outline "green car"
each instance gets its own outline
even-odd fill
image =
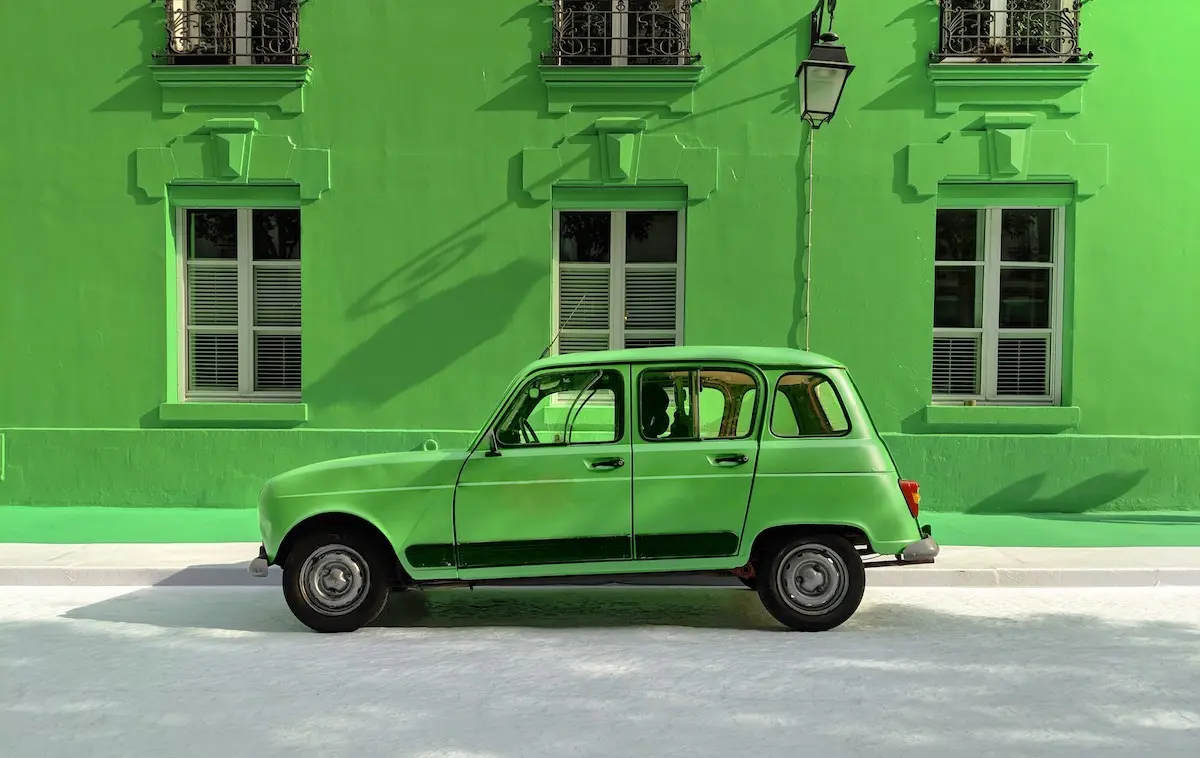
[[[260,492],[259,515],[263,544],[249,571],[264,577],[270,564],[283,567],[283,592],[295,617],[317,632],[346,632],[369,624],[382,612],[391,591],[448,584],[471,585],[517,580],[691,572],[735,576],[758,593],[767,610],[782,624],[795,630],[820,631],[839,626],[856,611],[864,594],[866,566],[931,563],[940,551],[927,526],[920,526],[918,484],[901,478],[844,365],[818,354],[788,349],[751,347],[667,347],[569,354],[539,359],[519,374],[467,450],[403,452],[339,459],[301,467],[271,479]]]

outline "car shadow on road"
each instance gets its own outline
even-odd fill
[[[764,611],[756,593],[740,587],[549,587],[440,588],[392,593],[386,609],[372,626],[399,628],[595,628],[669,626],[716,629],[746,629],[777,630],[781,627]],[[65,618],[179,628],[210,629],[244,632],[308,632],[291,614],[278,588],[214,587],[174,587],[137,590],[64,613]]]

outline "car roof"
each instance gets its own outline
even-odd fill
[[[526,372],[550,367],[583,365],[631,363],[635,364],[673,362],[738,362],[761,366],[773,366],[805,369],[846,368],[843,364],[826,356],[807,351],[788,348],[756,346],[673,346],[647,348],[595,351],[552,356],[537,360],[527,366]]]

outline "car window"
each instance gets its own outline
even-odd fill
[[[570,371],[542,373],[525,383],[510,406],[501,416],[496,435],[498,444],[506,447],[608,443],[620,441],[622,435],[623,393],[623,380],[619,371],[595,369],[575,369]]]
[[[845,411],[835,388],[827,377],[818,374],[790,373],[780,378],[776,388],[774,405],[771,416],[771,430],[773,435],[781,437],[836,436],[848,433],[850,426]]]
[[[649,370],[641,373],[639,388],[639,425],[642,437],[648,441],[728,439],[743,438],[752,433],[757,385],[753,376],[744,371],[724,369],[687,370]]]

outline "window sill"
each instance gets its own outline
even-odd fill
[[[688,114],[694,111],[694,92],[703,75],[704,67],[698,65],[676,66],[565,66],[543,65],[538,68],[548,92],[549,113],[565,114],[577,107],[635,107],[654,106],[663,107],[673,114]]]
[[[294,115],[304,112],[304,90],[311,78],[311,66],[204,66],[156,65],[150,67],[153,78],[160,85],[162,93],[162,112],[168,114],[181,114],[193,107],[250,106],[263,108],[275,107],[284,115]]]
[[[929,432],[986,433],[1056,433],[1077,427],[1080,422],[1080,407],[1072,406],[930,405],[925,408],[924,421]]]
[[[159,405],[159,419],[166,425],[172,426],[239,427],[267,427],[288,428],[298,426],[308,421],[308,405],[303,403],[247,402],[172,402]]]
[[[1087,63],[930,63],[928,73],[934,89],[935,112],[944,115],[954,114],[965,107],[1013,106],[1020,107],[1054,107],[1061,115],[1075,114],[1082,111],[1082,86],[1092,75],[1098,65]]]

